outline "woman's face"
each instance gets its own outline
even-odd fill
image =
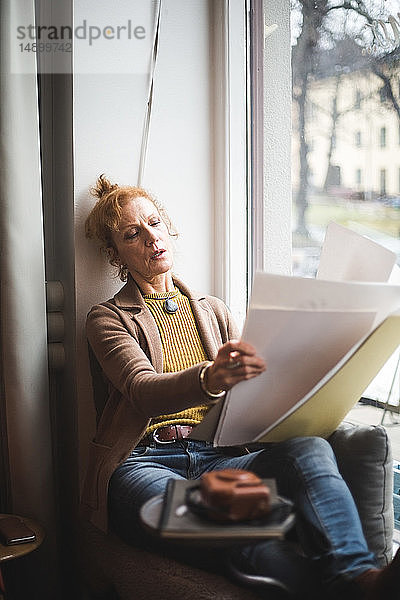
[[[126,265],[131,275],[144,292],[147,283],[152,285],[165,279],[165,274],[171,270],[173,262],[171,242],[167,227],[153,203],[145,197],[133,199],[123,206],[119,229],[111,234],[114,245],[122,264]]]

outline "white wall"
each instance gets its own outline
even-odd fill
[[[93,243],[84,239],[84,222],[93,202],[87,191],[102,171],[118,183],[136,184],[143,122],[147,95],[149,61],[155,16],[155,1],[119,0],[117,13],[115,3],[93,0],[75,0],[75,27],[87,19],[88,23],[105,25],[124,24],[128,18],[146,28],[146,38],[140,42],[131,40],[132,46],[121,44],[121,50],[115,55],[107,42],[77,45],[74,58],[74,132],[76,256],[76,273],[78,394],[80,441],[80,455],[84,464],[88,437],[94,431],[94,416],[87,366],[84,320],[87,312],[94,303],[107,299],[122,285],[111,277],[111,271]],[[147,163],[143,185],[151,190],[165,206],[181,235],[176,245],[176,272],[192,286],[206,292],[212,292],[213,272],[213,211],[211,149],[209,4],[208,0],[193,0],[189,1],[163,0],[161,34]]]

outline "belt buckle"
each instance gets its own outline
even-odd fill
[[[179,438],[175,437],[177,438],[170,440],[160,440],[157,436],[157,432],[159,428],[156,428],[152,433],[153,439],[156,443],[163,444],[170,444],[175,442]]]

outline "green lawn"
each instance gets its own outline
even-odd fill
[[[400,209],[385,206],[380,202],[376,201],[366,202],[362,201],[358,202],[341,200],[330,203],[311,199],[306,215],[307,223],[318,226],[325,227],[329,222],[333,221],[346,226],[351,226],[351,222],[355,222],[393,237],[400,238]]]

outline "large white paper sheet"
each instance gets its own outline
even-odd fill
[[[377,243],[346,228],[335,223],[330,223],[327,228],[324,242],[321,253],[317,278],[333,281],[353,281],[384,282],[388,281],[396,260],[396,254]]]
[[[376,313],[381,320],[400,306],[400,287],[396,285],[389,285],[385,283],[352,282],[344,281],[338,282],[289,276],[276,275],[259,272],[255,275],[249,310],[278,308],[282,310],[291,309],[318,311],[328,310],[354,312],[359,313],[364,311]],[[247,319],[242,333],[245,339],[247,334],[246,330],[247,324]],[[371,321],[371,326],[376,325],[378,321],[376,317]]]
[[[359,397],[362,392],[400,342],[400,320],[392,315],[400,308],[400,271],[395,262],[395,255],[372,241],[337,225],[331,225],[324,246],[318,278],[314,279],[256,273],[249,310],[243,331],[242,338],[254,345],[260,355],[266,360],[267,370],[257,378],[237,384],[227,395],[224,403],[211,409],[201,424],[196,427],[193,438],[213,440],[216,446],[243,444],[262,439],[277,441],[312,430],[311,435],[319,435],[336,426]]]
[[[388,283],[391,284],[400,285],[400,269],[398,265],[396,264],[395,264],[388,280]]]
[[[373,329],[377,313],[386,316],[400,306],[400,286],[362,283],[336,282],[280,276],[263,273],[258,273],[255,278],[252,299],[242,337],[254,346],[267,363],[267,370],[259,377],[238,384],[230,391],[220,418],[215,437],[216,445],[231,445],[247,443],[255,439],[271,424],[277,421],[297,404],[346,354],[356,344]]]

